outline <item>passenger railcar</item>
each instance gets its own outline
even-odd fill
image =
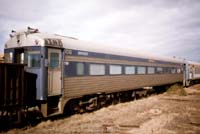
[[[72,112],[79,112],[98,108],[105,104],[123,100],[127,98],[132,98],[136,96],[137,89],[140,89],[144,87],[151,87],[165,85],[183,81],[184,74],[183,72],[184,63],[183,61],[171,58],[163,58],[145,55],[141,55],[135,54],[135,52],[128,49],[124,49],[108,48],[108,46],[82,41],[76,38],[44,33],[41,33],[36,29],[27,28],[29,29],[26,31],[17,32],[13,31],[10,39],[6,43],[4,52],[5,58],[5,62],[9,63],[21,63],[26,64],[25,71],[37,75],[36,84],[36,96],[37,104],[43,114],[44,117],[51,116],[57,114],[61,114],[69,110]]]
[[[186,61],[185,64],[185,71],[186,69],[185,74],[185,85],[188,86],[190,85],[190,83],[197,81],[200,79],[200,63],[191,61]]]

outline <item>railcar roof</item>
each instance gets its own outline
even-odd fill
[[[36,33],[32,33],[27,35],[26,38],[27,40],[35,38],[33,39],[36,39],[43,40],[41,44],[39,45],[43,46],[45,45],[44,43],[44,39],[47,38],[52,38],[61,39],[63,44],[63,47],[69,49],[84,51],[94,52],[99,53],[109,54],[125,56],[134,57],[145,58],[155,60],[159,60],[178,63],[183,63],[183,60],[161,56],[144,53],[138,52],[132,48],[125,47],[123,46],[119,47],[119,46],[103,44],[99,44],[91,42],[80,40],[76,38],[72,37],[65,36],[54,34],[42,33],[38,32]],[[6,43],[9,49],[9,41],[6,42],[8,43]],[[19,32],[18,34],[23,34],[23,32]],[[28,44],[24,44],[24,46],[26,45]],[[13,38],[9,39],[12,40],[12,39]]]
[[[190,64],[200,66],[200,63],[199,62],[189,61],[188,60],[188,64]]]

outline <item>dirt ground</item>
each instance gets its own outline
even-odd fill
[[[200,134],[200,84],[198,84],[185,89],[187,96],[181,96],[177,94],[172,94],[167,92],[163,94],[150,96],[150,97],[134,101],[110,106],[91,113],[87,113],[75,115],[65,118],[54,120],[50,120],[44,121],[34,127],[23,129],[14,129],[7,132],[7,133],[12,134],[47,134],[45,133],[52,134],[102,134],[106,133],[115,134]]]

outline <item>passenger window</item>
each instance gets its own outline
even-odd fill
[[[169,67],[165,68],[167,70],[164,72],[170,74],[171,72],[171,68],[167,68]]]
[[[146,72],[146,67],[138,67],[137,70],[137,74],[145,74]]]
[[[176,73],[176,69],[174,68],[172,68],[171,71],[172,74],[175,74]]]
[[[195,67],[195,74],[200,74],[200,68],[199,67]]]
[[[84,75],[84,63],[77,63],[76,66],[76,74],[79,75]]]
[[[135,66],[125,66],[125,74],[135,74]]]
[[[162,74],[163,72],[163,68],[159,67],[157,67],[157,71],[155,71],[159,74]]]
[[[92,75],[105,75],[105,65],[101,64],[90,64],[89,69],[89,74]]]
[[[150,74],[154,74],[155,72],[155,68],[153,67],[148,67],[147,69],[147,73]]]
[[[179,67],[177,70],[178,75],[179,74],[181,73],[181,69]]]
[[[118,74],[122,74],[122,67],[119,65],[110,65],[109,68],[109,73],[112,75]]]

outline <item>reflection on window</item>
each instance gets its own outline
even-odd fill
[[[125,74],[135,74],[135,66],[126,66],[125,69]]]
[[[28,67],[40,67],[40,58],[41,58],[40,54],[36,53],[29,53],[28,56]]]
[[[146,67],[138,67],[137,69],[137,73],[140,74],[145,74],[146,72]]]
[[[20,63],[23,64],[24,64],[24,53],[21,53],[20,56]]]
[[[171,71],[172,74],[175,74],[176,73],[176,69],[174,68],[172,68]]]
[[[7,53],[4,54],[5,58],[5,62],[8,63],[12,63],[13,57],[13,53],[11,52]]]
[[[90,64],[89,73],[91,75],[105,75],[105,65],[101,64]]]
[[[199,67],[195,67],[195,74],[200,74],[200,68]],[[178,70],[177,71],[178,73]]]
[[[179,74],[182,72],[180,67],[179,69],[178,67],[177,72]]]
[[[147,69],[147,73],[150,74],[154,74],[155,72],[155,68],[153,67],[148,67]]]
[[[76,74],[79,75],[84,75],[84,63],[77,63],[76,66]]]
[[[110,64],[109,69],[110,74],[122,74],[122,67],[119,65],[111,65]]]
[[[51,68],[55,68],[59,67],[59,53],[50,53],[50,66]]]
[[[171,68],[167,67],[165,67],[164,70],[164,72],[170,74],[171,72]]]
[[[157,73],[159,73],[159,74],[163,73],[163,68],[159,67],[157,67]]]

